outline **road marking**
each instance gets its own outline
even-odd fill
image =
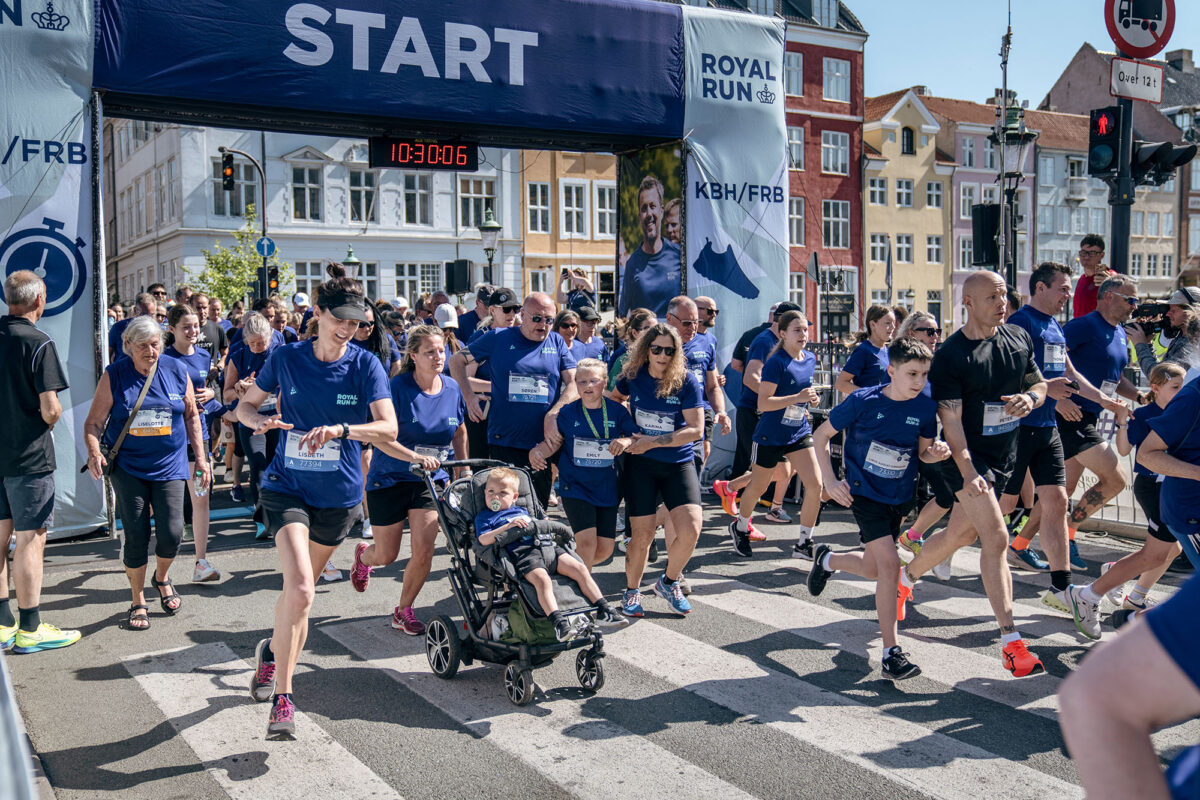
[[[669,789],[669,793],[700,798],[747,799],[752,796],[678,756],[612,722],[580,713],[581,700],[573,693],[565,698],[538,697],[533,708],[514,707],[504,692],[501,668],[466,668],[449,682],[432,675],[423,650],[408,655],[396,655],[397,650],[422,646],[423,639],[400,641],[375,619],[322,626],[321,631],[428,702],[490,744],[532,767],[541,775],[574,796],[592,800],[643,799]],[[575,653],[564,653],[559,659],[575,659]]]
[[[294,800],[299,797],[347,797],[403,800],[399,794],[301,711],[296,714],[298,740],[291,742],[273,742],[264,740],[270,705],[250,700],[247,687],[252,668],[221,641],[123,658],[124,665],[230,798],[253,800]]]

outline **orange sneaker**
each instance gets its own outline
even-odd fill
[[[721,501],[721,505],[726,514],[733,516],[737,516],[738,512],[737,507],[737,493],[729,490],[728,485],[729,482],[724,480],[718,480],[713,482],[713,491],[717,494]]]
[[[1029,651],[1023,639],[1019,639],[1004,646],[1002,652],[1002,656],[1005,667],[1015,677],[1025,677],[1046,672],[1043,663],[1033,654]]]
[[[749,525],[749,537],[750,541],[757,542],[766,541],[767,536],[755,527],[752,520]]]
[[[897,606],[897,621],[904,621],[906,616],[906,609],[907,603],[913,598],[913,592],[911,587],[906,587],[902,581],[898,583]]]

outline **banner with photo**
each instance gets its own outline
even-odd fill
[[[630,310],[643,307],[652,310],[661,319],[665,319],[668,301],[683,292],[682,256],[683,232],[682,194],[684,174],[681,143],[673,143],[622,155],[618,161],[618,316],[626,316]]]
[[[83,444],[83,425],[98,377],[96,272],[92,269],[95,243],[93,219],[93,129],[89,108],[92,80],[93,36],[93,3],[88,0],[61,0],[57,2],[0,4],[0,106],[5,111],[0,126],[0,281],[16,270],[30,269],[42,276],[47,286],[47,310],[37,326],[53,338],[72,387],[58,395],[64,412],[53,432],[57,464],[54,536],[66,536],[89,531],[106,523],[101,484],[79,469],[87,460]],[[0,314],[9,312],[0,290]]]
[[[787,231],[787,140],[782,79],[784,28],[782,20],[684,5],[686,189],[685,193],[686,255],[685,283],[689,296],[712,296],[721,310],[716,330],[721,362],[726,364],[741,333],[765,320],[771,305],[787,298],[789,258]]]

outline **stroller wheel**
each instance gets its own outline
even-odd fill
[[[504,683],[507,694],[511,702],[518,706],[523,706],[531,702],[534,692],[534,683],[531,670],[514,662],[507,665],[504,675]]]
[[[590,692],[598,692],[603,686],[605,682],[605,675],[602,658],[596,657],[591,651],[583,650],[578,653],[576,659],[576,674],[581,687]]]
[[[426,649],[427,659],[434,674],[442,679],[451,679],[457,672],[461,662],[461,643],[453,621],[445,615],[439,615],[429,621],[426,631]]]

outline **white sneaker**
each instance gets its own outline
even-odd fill
[[[342,571],[338,569],[329,560],[323,570],[320,577],[328,582],[335,582],[343,579]]]
[[[373,540],[373,533],[371,524],[369,520],[364,520],[362,526],[361,533],[361,537],[366,540]]]
[[[948,557],[944,561],[933,567],[931,571],[932,575],[939,580],[945,581],[950,579],[952,575],[952,567],[953,553]]]
[[[627,546],[631,538],[627,536],[622,536],[618,537],[616,545],[618,550],[622,553],[627,553]]]
[[[1070,616],[1074,616],[1070,606],[1069,591],[1071,587],[1067,590],[1062,592],[1057,592],[1052,589],[1045,590],[1040,596],[1041,603],[1045,606],[1055,611]]]
[[[1105,593],[1104,597],[1115,607],[1120,608],[1125,595],[1124,590],[1125,584],[1123,583]],[[1102,565],[1101,570],[1102,577],[1111,569],[1115,562],[1107,562]]]
[[[1090,602],[1082,596],[1083,587],[1073,585],[1068,587],[1066,594],[1077,629],[1085,636],[1090,639],[1097,640],[1101,638],[1101,630],[1099,614],[1099,603]]]
[[[198,559],[195,564],[192,578],[192,582],[197,583],[219,581],[222,574],[205,559]]]

